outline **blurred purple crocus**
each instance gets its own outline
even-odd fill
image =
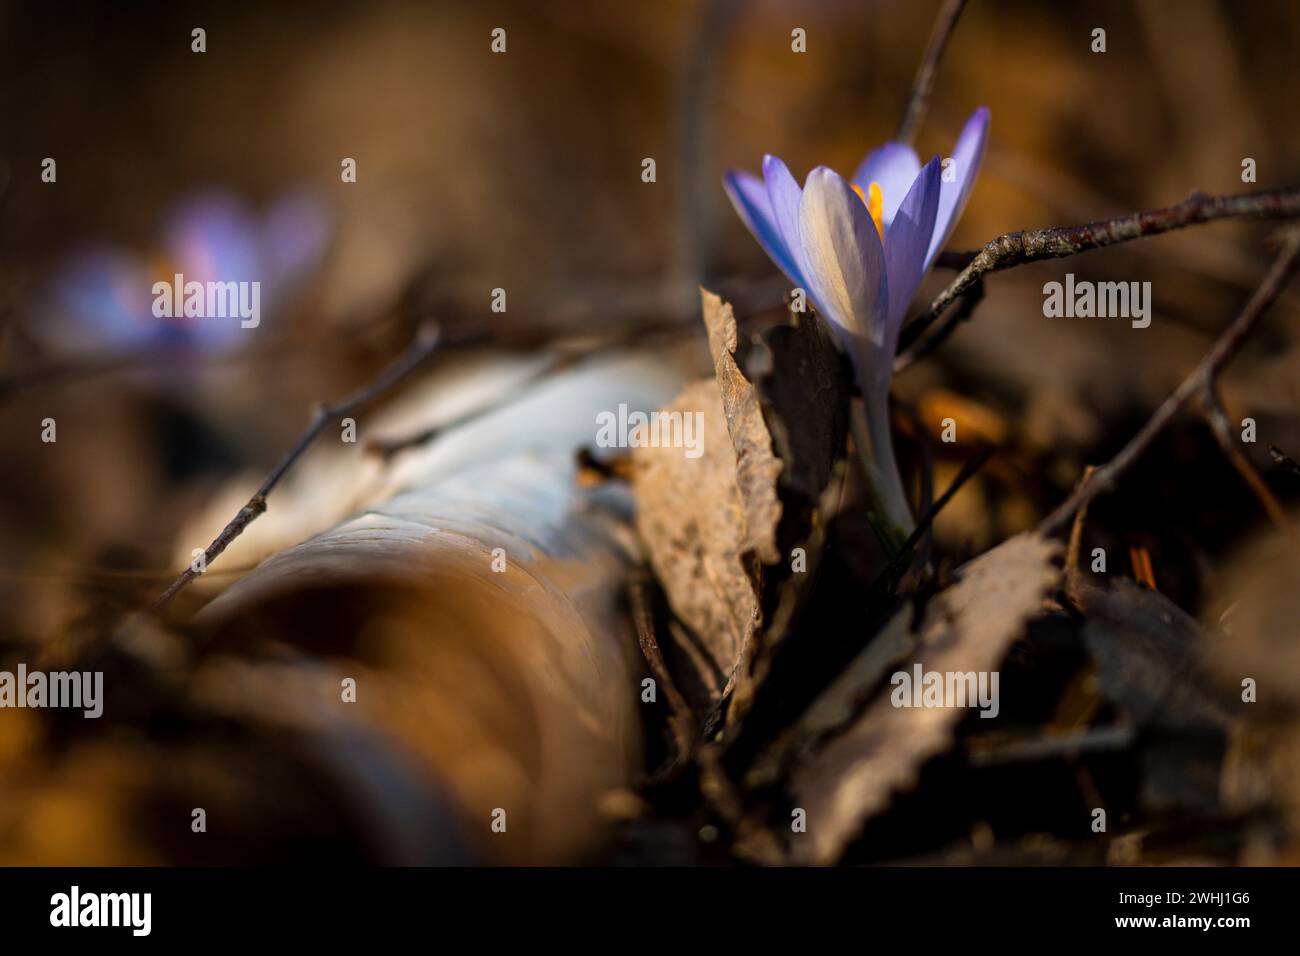
[[[330,212],[317,197],[297,192],[281,195],[260,213],[233,192],[205,189],[186,198],[167,213],[152,249],[140,251],[102,243],[75,250],[53,273],[49,292],[32,330],[61,355],[166,353],[178,360],[232,352],[256,338],[236,320],[176,317],[161,319],[153,314],[153,283],[182,273],[188,282],[259,282],[263,307],[274,316],[319,267],[331,232]]]
[[[855,417],[855,435],[881,520],[893,544],[910,532],[913,522],[891,447],[888,399],[895,350],[905,313],[923,278],[947,240],[968,199],[984,155],[990,112],[982,107],[969,117],[952,152],[952,180],[946,182],[938,156],[922,167],[916,153],[906,144],[890,141],[868,154],[848,182],[826,166],[813,169],[802,189],[780,158],[764,157],[762,179],[742,172],[728,172],[723,183],[733,205],[754,236],[796,287],[804,290],[849,357],[865,404],[865,422]]]

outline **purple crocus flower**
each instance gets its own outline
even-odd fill
[[[324,257],[331,231],[329,208],[309,194],[294,192],[280,196],[261,214],[235,194],[222,190],[206,190],[189,196],[167,214],[153,249],[138,251],[101,243],[74,251],[54,272],[48,295],[32,328],[46,343],[62,354],[138,354],[166,351],[180,359],[232,351],[254,340],[238,319],[157,318],[152,311],[153,283],[181,273],[187,281],[259,282],[263,307],[273,316],[312,276]]]
[[[912,519],[892,451],[887,403],[895,350],[904,315],[923,278],[949,236],[967,200],[984,155],[989,121],[988,109],[980,107],[966,122],[953,151],[953,181],[945,182],[939,156],[922,166],[915,152],[906,144],[890,141],[867,155],[849,182],[825,166],[812,170],[802,190],[780,158],[765,156],[762,180],[742,172],[729,172],[723,182],[736,210],[759,242],[795,286],[804,290],[849,356],[865,403],[865,421],[855,423],[855,434],[881,518],[893,540],[910,532]]]

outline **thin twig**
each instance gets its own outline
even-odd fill
[[[1201,412],[1222,450],[1253,492],[1274,524],[1281,530],[1288,530],[1289,524],[1285,511],[1257,470],[1233,440],[1232,427],[1212,381],[1207,381],[1198,397]]]
[[[922,516],[909,536],[896,553],[876,576],[869,589],[869,593],[874,593],[897,575],[903,567],[903,562],[929,530],[940,512],[963,486],[979,472],[998,448],[994,446],[985,446],[965,462],[953,480]]]
[[[34,581],[48,581],[54,583],[78,583],[93,584],[106,581],[136,581],[142,583],[159,584],[173,576],[173,570],[125,569],[89,566],[66,568],[18,568],[0,567],[0,579],[8,579]],[[223,568],[213,573],[221,575],[243,574],[253,569],[253,565],[243,567]]]
[[[595,337],[588,335],[572,337],[538,345],[550,349],[550,354],[540,363],[528,371],[516,385],[517,389],[536,383],[554,374],[571,368],[588,358],[639,343],[644,345],[653,331],[639,326],[633,326],[613,333]],[[485,416],[501,407],[501,401],[490,399],[447,420],[412,432],[374,439],[366,443],[366,451],[387,461],[403,451],[434,441],[447,432],[460,428]]]
[[[312,421],[297,441],[269,474],[255,493],[205,550],[201,566],[205,570],[251,522],[266,511],[268,496],[292,466],[325,429],[349,413],[365,405],[400,382],[422,364],[437,348],[440,335],[437,325],[430,325],[421,329],[414,342],[375,380],[334,405],[317,405]],[[181,590],[202,573],[190,565],[149,608],[151,612],[158,613],[164,610]]]
[[[1082,546],[1083,527],[1086,521],[1087,509],[1086,502],[1076,513],[1069,540],[1065,568],[1067,577],[1077,573]],[[1092,464],[1085,467],[1080,484],[1086,483],[1096,469]]]
[[[1293,459],[1281,451],[1277,446],[1270,444],[1269,449],[1270,455],[1276,465],[1288,471],[1296,477],[1300,477],[1300,465]]]
[[[145,354],[132,353],[43,365],[0,376],[0,399],[8,398],[9,393],[37,386],[60,386],[69,382],[78,383],[88,379],[126,374],[155,373],[174,369],[179,365],[195,372],[267,362],[283,362],[286,357],[298,358],[316,350],[335,350],[355,348],[353,341],[337,337],[328,341],[305,342],[298,338],[285,336],[262,347],[222,353],[204,352],[191,347],[158,348]],[[342,333],[350,339],[353,332],[366,332],[368,328],[350,329]]]
[[[364,450],[386,462],[402,452],[431,442],[448,432],[458,429],[482,418],[501,407],[501,401],[493,399],[471,408],[445,421],[411,432],[388,437],[378,437],[367,442]],[[528,372],[515,387],[520,388],[533,384],[570,365],[576,360],[577,356],[556,351],[549,359]]]
[[[0,400],[27,388],[76,386],[92,378],[149,373],[171,369],[182,362],[197,375],[218,368],[260,365],[304,356],[309,351],[332,351],[356,349],[356,341],[409,316],[406,310],[395,307],[366,322],[349,324],[329,339],[304,340],[299,336],[285,336],[263,346],[222,353],[182,347],[150,350],[147,354],[130,354],[49,364],[11,373],[0,370]],[[544,302],[534,321],[522,321],[500,330],[449,326],[440,345],[441,351],[492,347],[512,352],[529,352],[551,345],[559,334],[572,339],[604,335],[616,316],[626,342],[699,336],[699,299],[688,305],[632,295],[630,304],[601,301],[599,315],[586,322],[568,322],[561,328],[542,320],[550,315]],[[781,275],[758,277],[728,274],[710,277],[711,287],[734,306],[739,323],[760,321],[765,313],[780,307],[789,291],[788,281]],[[941,253],[935,264],[941,268],[962,268],[974,252]],[[572,305],[566,300],[555,303],[558,309]]]
[[[722,54],[736,30],[743,8],[741,0],[708,0],[699,9],[685,61],[686,66],[675,89],[681,188],[677,190],[676,210],[677,233],[682,239],[674,245],[678,258],[670,274],[685,303],[692,307],[699,303],[694,289],[704,281],[709,249],[714,245],[717,233],[717,204],[710,201],[717,186],[708,166],[708,158],[713,154],[717,125],[714,121],[714,104],[727,58]]]
[[[1012,232],[991,240],[925,310],[904,329],[900,342],[913,343],[960,297],[986,274],[1032,262],[1064,257],[1090,250],[1172,231],[1196,224],[1227,218],[1283,218],[1300,216],[1300,187],[1280,190],[1225,196],[1210,196],[1197,192],[1178,204],[1158,209],[1081,225]],[[919,351],[931,352],[935,344],[925,340],[897,358],[895,372],[910,365]],[[957,322],[951,317],[931,334],[931,339],[944,339]]]
[[[656,637],[654,617],[650,596],[650,576],[643,570],[634,573],[627,587],[632,615],[642,653],[668,703],[668,725],[674,741],[674,753],[663,766],[649,776],[652,781],[661,782],[667,779],[690,758],[697,740],[696,730],[689,706],[672,679]]]
[[[1084,753],[1112,751],[1126,749],[1135,737],[1135,728],[1125,723],[1057,734],[1045,734],[1031,738],[1018,740],[992,737],[971,737],[965,745],[971,763],[976,766],[989,766],[1007,763],[1072,758]]]
[[[1220,336],[1195,369],[1162,404],[1143,427],[1113,459],[1093,472],[1068,498],[1040,523],[1038,530],[1044,534],[1053,533],[1065,525],[1077,510],[1102,492],[1111,488],[1119,477],[1137,460],[1163,428],[1186,403],[1201,393],[1208,384],[1212,384],[1220,370],[1232,359],[1258,321],[1286,285],[1300,263],[1300,231],[1291,231],[1284,236],[1279,254],[1258,288],[1242,311]]]
[[[938,348],[946,338],[962,323],[969,319],[983,299],[985,294],[984,282],[980,277],[960,295],[958,307],[951,313],[942,327],[912,348],[913,344],[924,330],[915,323],[903,329],[900,335],[900,349],[904,353],[895,359],[895,372],[925,358]]]
[[[926,51],[919,65],[914,80],[910,97],[895,138],[898,142],[910,144],[924,118],[940,61],[949,38],[967,0],[945,0],[933,26]]]

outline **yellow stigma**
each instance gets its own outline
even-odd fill
[[[858,186],[854,184],[853,189],[866,206],[875,225],[882,244],[884,240],[883,223],[883,195],[878,182],[871,182],[867,194]]]

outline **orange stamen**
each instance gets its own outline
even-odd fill
[[[1156,586],[1153,567],[1148,550],[1144,546],[1130,546],[1130,558],[1136,580],[1154,590]]]
[[[883,195],[878,182],[871,182],[866,195],[856,183],[851,187],[866,206],[876,228],[882,244],[884,240],[883,221]]]

